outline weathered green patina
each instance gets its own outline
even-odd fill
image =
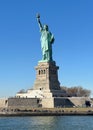
[[[41,43],[42,55],[42,60],[39,62],[42,62],[53,61],[52,56],[52,43],[54,42],[54,38],[53,34],[49,31],[48,26],[49,25],[44,25],[43,27],[40,21],[40,16],[41,15],[37,14],[37,19],[39,26],[41,34],[41,38],[40,39]]]

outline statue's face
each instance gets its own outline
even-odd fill
[[[48,31],[48,25],[44,25],[44,29]]]

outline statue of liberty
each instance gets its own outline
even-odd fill
[[[41,34],[41,38],[40,39],[41,43],[42,55],[42,61],[53,61],[52,56],[52,43],[54,42],[54,38],[53,34],[49,31],[48,25],[44,25],[43,27],[40,21],[40,16],[41,15],[37,14],[37,19],[39,26]]]

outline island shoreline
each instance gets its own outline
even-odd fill
[[[93,111],[91,111],[83,112],[85,111],[81,112],[80,111],[78,112],[75,111],[74,113],[74,111],[70,112],[61,112],[55,111],[57,112],[0,112],[0,117],[13,117],[17,116],[15,117],[20,116],[18,117],[27,116],[92,116],[93,115]]]
[[[15,107],[17,108],[10,107],[12,108],[7,107],[5,108],[1,108],[0,111],[0,117],[5,117],[12,116],[10,117],[15,116],[85,116],[89,115],[87,116],[93,115],[93,109],[92,107],[80,108],[82,107],[68,108],[31,108],[27,107],[23,108],[21,107],[19,108]]]

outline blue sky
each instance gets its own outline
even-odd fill
[[[93,0],[50,0],[0,0],[0,97],[15,96],[16,92],[22,89],[27,89],[32,87],[34,83],[35,79],[35,66],[37,66],[38,62],[42,58],[40,43],[40,34],[39,29],[36,18],[36,14],[38,11],[41,15],[41,20],[42,24],[48,24],[50,31],[55,35],[55,41],[53,45],[53,58],[56,62],[59,67],[59,71],[58,73],[61,86],[69,86],[67,87],[76,86],[82,86],[87,89],[93,90],[93,33]]]

